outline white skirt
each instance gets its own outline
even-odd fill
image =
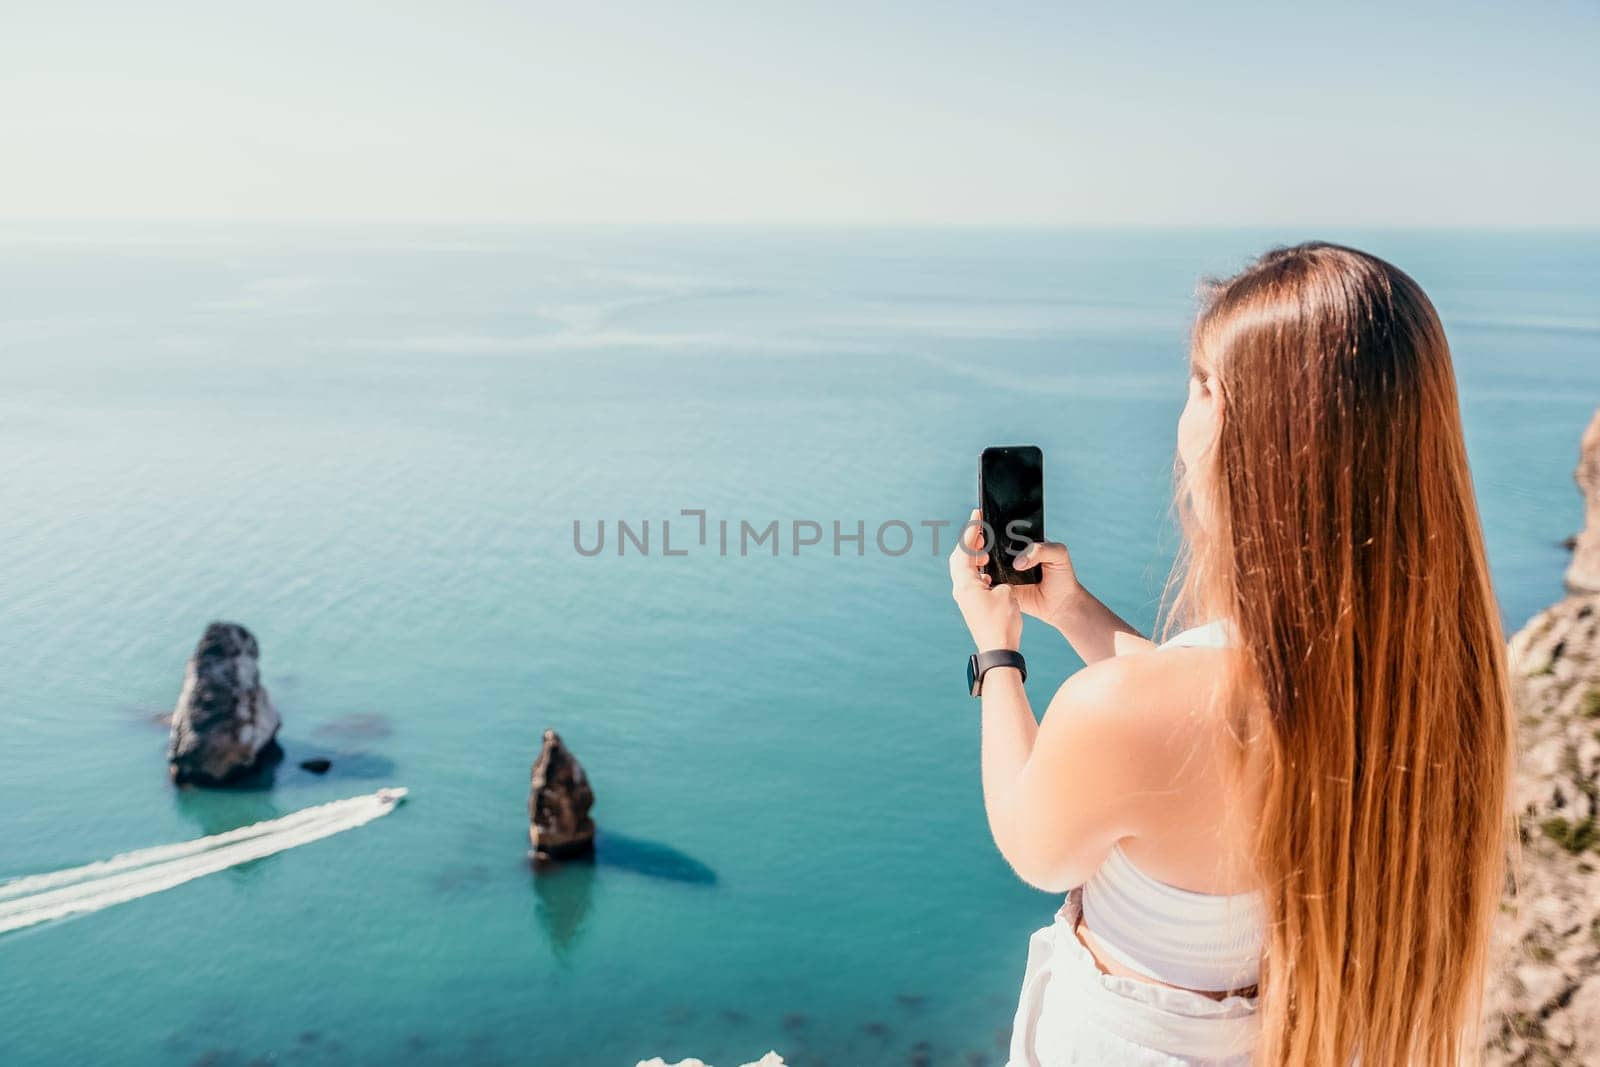
[[[1255,998],[1232,995],[1220,1000],[1189,991],[1104,973],[1075,933],[1081,910],[1078,890],[1072,890],[1051,924],[1031,936],[1027,964],[1011,1039],[1008,1067],[1054,1067],[1069,1064],[1092,1064],[1119,1067],[1248,1067],[1258,1033]]]

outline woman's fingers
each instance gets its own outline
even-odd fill
[[[968,548],[977,549],[981,547],[981,511],[975,507],[970,513],[968,523],[962,528],[961,540]]]
[[[964,585],[982,584],[978,580],[981,575],[982,555],[972,555],[968,531],[963,530],[955,545],[955,549],[950,550],[950,581],[959,589]],[[978,515],[978,510],[974,509],[973,516]]]
[[[980,512],[974,508],[968,526],[964,528],[956,546],[952,552],[949,560],[952,580],[956,585],[979,583],[981,578],[986,577],[981,569],[987,559],[987,554],[981,551],[982,539]]]
[[[984,551],[984,536],[982,536],[982,520],[978,516],[978,510],[974,506],[973,515],[962,529],[962,533],[955,541],[955,551],[950,553],[950,568],[954,569],[958,562],[977,570],[990,555]]]
[[[1016,558],[1013,565],[1016,570],[1027,570],[1037,565],[1045,566],[1065,564],[1069,562],[1068,552],[1065,545],[1053,542],[1035,542]]]

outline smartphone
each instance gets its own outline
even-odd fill
[[[1018,584],[1038,584],[1043,576],[1039,568],[1018,572],[1013,565],[1015,558],[1031,544],[1045,539],[1044,527],[1043,464],[1042,450],[1034,446],[1002,446],[986,448],[981,452],[979,468],[979,496],[981,516],[986,525],[985,536],[989,551],[984,569],[995,583]]]

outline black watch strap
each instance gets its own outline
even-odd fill
[[[969,692],[972,697],[978,697],[981,693],[983,678],[987,671],[996,667],[1014,667],[1018,669],[1022,680],[1026,682],[1026,667],[1024,658],[1018,651],[1006,649],[981,652],[969,656],[967,669]]]

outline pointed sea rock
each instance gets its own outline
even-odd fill
[[[529,802],[530,836],[534,858],[541,861],[583,855],[593,851],[596,825],[588,815],[594,800],[585,772],[554,730],[544,731],[541,750],[531,769]]]

